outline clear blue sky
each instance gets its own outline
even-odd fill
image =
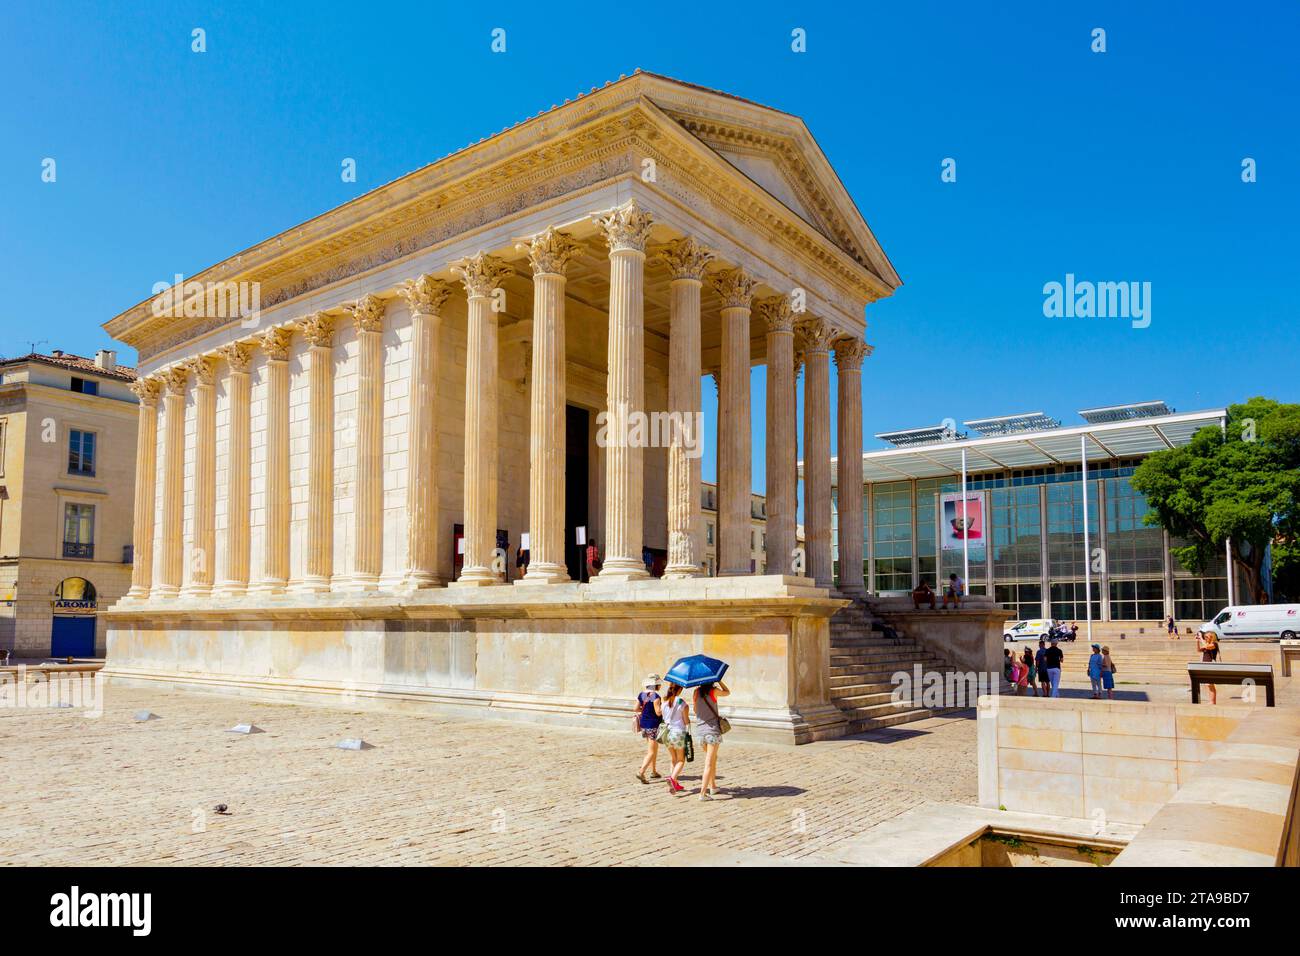
[[[219,4],[7,4],[0,16],[0,354],[60,348],[85,354],[111,344],[99,325],[176,273],[188,274],[536,112],[639,67],[728,91],[803,116],[904,280],[896,296],[868,309],[868,339],[877,347],[864,372],[866,448],[880,430],[1040,409],[1072,422],[1079,407],[1161,398],[1183,411],[1228,403],[1258,393],[1296,401],[1300,254],[1300,4],[1286,0],[1241,5],[1119,2],[928,3],[829,5],[747,2],[730,11],[699,5],[627,3],[606,6],[333,3]],[[1121,319],[1047,319],[1042,286],[1068,273],[1083,279],[1152,283],[1152,322],[1142,330]],[[755,488],[763,489],[762,369],[755,371]],[[341,158],[357,158],[358,182],[340,182]],[[489,51],[494,27],[506,29],[507,53]],[[207,53],[190,52],[194,27],[206,29]],[[1089,50],[1095,27],[1107,30],[1107,53]],[[1258,163],[1257,183],[1240,181],[1245,156]],[[957,182],[941,183],[941,161],[956,159]],[[807,30],[807,53],[791,52],[790,33]],[[40,181],[45,157],[57,161],[57,182]]]

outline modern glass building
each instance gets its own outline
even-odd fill
[[[953,424],[877,434],[890,446],[863,454],[864,580],[869,593],[904,594],[925,578],[936,587],[953,572],[961,574],[968,559],[970,593],[991,594],[1016,618],[1086,619],[1089,575],[1092,620],[1152,622],[1172,615],[1180,622],[1204,621],[1230,602],[1224,559],[1197,576],[1179,565],[1169,550],[1178,544],[1159,528],[1145,526],[1146,501],[1128,482],[1138,462],[1154,451],[1186,444],[1198,429],[1224,423],[1226,409],[1178,414],[1161,402],[1081,410],[1082,425],[1066,426],[1040,413],[967,421],[963,433]],[[961,517],[963,460],[965,464],[967,517]],[[1087,550],[1084,529],[1084,494],[1087,498]],[[1085,454],[1088,480],[1082,479]],[[972,525],[964,535],[960,523]]]

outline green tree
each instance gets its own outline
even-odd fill
[[[1245,582],[1248,593],[1237,598],[1239,603],[1255,602],[1262,588],[1261,571],[1267,545],[1276,540],[1272,555],[1275,580],[1293,580],[1300,558],[1296,544],[1300,521],[1300,406],[1258,397],[1229,407],[1226,430],[1215,426],[1200,429],[1186,446],[1153,453],[1136,468],[1130,483],[1145,496],[1150,507],[1145,523],[1165,528],[1170,535],[1190,543],[1172,550],[1181,565],[1202,574],[1216,556],[1224,554],[1225,540],[1232,539],[1232,560]]]

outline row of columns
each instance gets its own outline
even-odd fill
[[[333,555],[334,317],[320,312],[136,382],[140,413],[135,519],[135,558],[131,596],[176,595],[183,585],[184,401],[191,376],[195,383],[194,553],[186,593],[279,593],[289,588],[289,349],[295,332],[306,338],[309,399],[307,553],[305,574],[294,590],[323,591],[339,585]],[[861,362],[870,349],[812,316],[795,317],[785,296],[753,301],[757,280],[740,268],[725,268],[709,276],[722,301],[719,428],[720,574],[750,574],[750,323],[753,310],[766,322],[769,372],[767,398],[768,570],[790,574],[796,539],[796,344],[805,369],[805,495],[807,574],[820,586],[831,587],[828,355],[834,347],[839,374],[839,487],[861,487]],[[644,448],[631,438],[630,417],[645,410],[644,269],[651,217],[633,200],[594,219],[610,250],[604,563],[598,579],[620,581],[648,576],[642,560]],[[528,255],[534,281],[529,505],[530,563],[522,584],[567,582],[564,533],[566,364],[564,303],[567,268],[582,246],[552,227],[520,246]],[[511,269],[499,259],[481,252],[451,264],[467,295],[464,469],[464,560],[457,586],[498,584],[493,562],[498,501],[498,331],[493,295]],[[668,450],[668,577],[698,576],[703,556],[700,457],[690,453],[701,408],[701,289],[713,254],[688,236],[659,251],[671,274],[669,406],[681,416]],[[400,288],[412,314],[412,351],[407,566],[402,584],[414,588],[437,585],[437,364],[442,313],[452,287],[426,274]],[[382,567],[383,299],[369,294],[346,308],[358,338],[357,457],[354,572],[346,583],[359,591],[378,588]],[[256,347],[266,356],[266,536],[258,577],[250,581],[249,526],[250,414],[249,364]],[[227,495],[227,546],[215,581],[215,384],[218,359],[226,364],[230,438]],[[862,518],[860,494],[840,500],[841,566],[861,566]],[[155,480],[162,475],[161,543],[156,587],[153,560]],[[159,396],[164,409],[163,461],[156,462]],[[861,589],[861,577],[850,573],[845,590]]]

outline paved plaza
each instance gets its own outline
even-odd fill
[[[690,763],[682,779],[689,793],[672,798],[662,783],[644,787],[634,779],[642,744],[632,734],[501,721],[345,711],[170,691],[108,686],[103,716],[91,720],[74,710],[0,709],[0,863],[35,865],[390,865],[435,864],[596,865],[739,862],[808,863],[881,822],[928,801],[970,804],[976,802],[976,722],[972,712],[930,719],[862,737],[791,747],[727,742],[721,756],[718,799],[703,803],[694,796],[701,762]],[[375,747],[362,751],[335,749],[337,740],[360,737]],[[266,732],[243,737],[225,730],[250,721]],[[160,719],[136,723],[133,713],[151,709]]]

